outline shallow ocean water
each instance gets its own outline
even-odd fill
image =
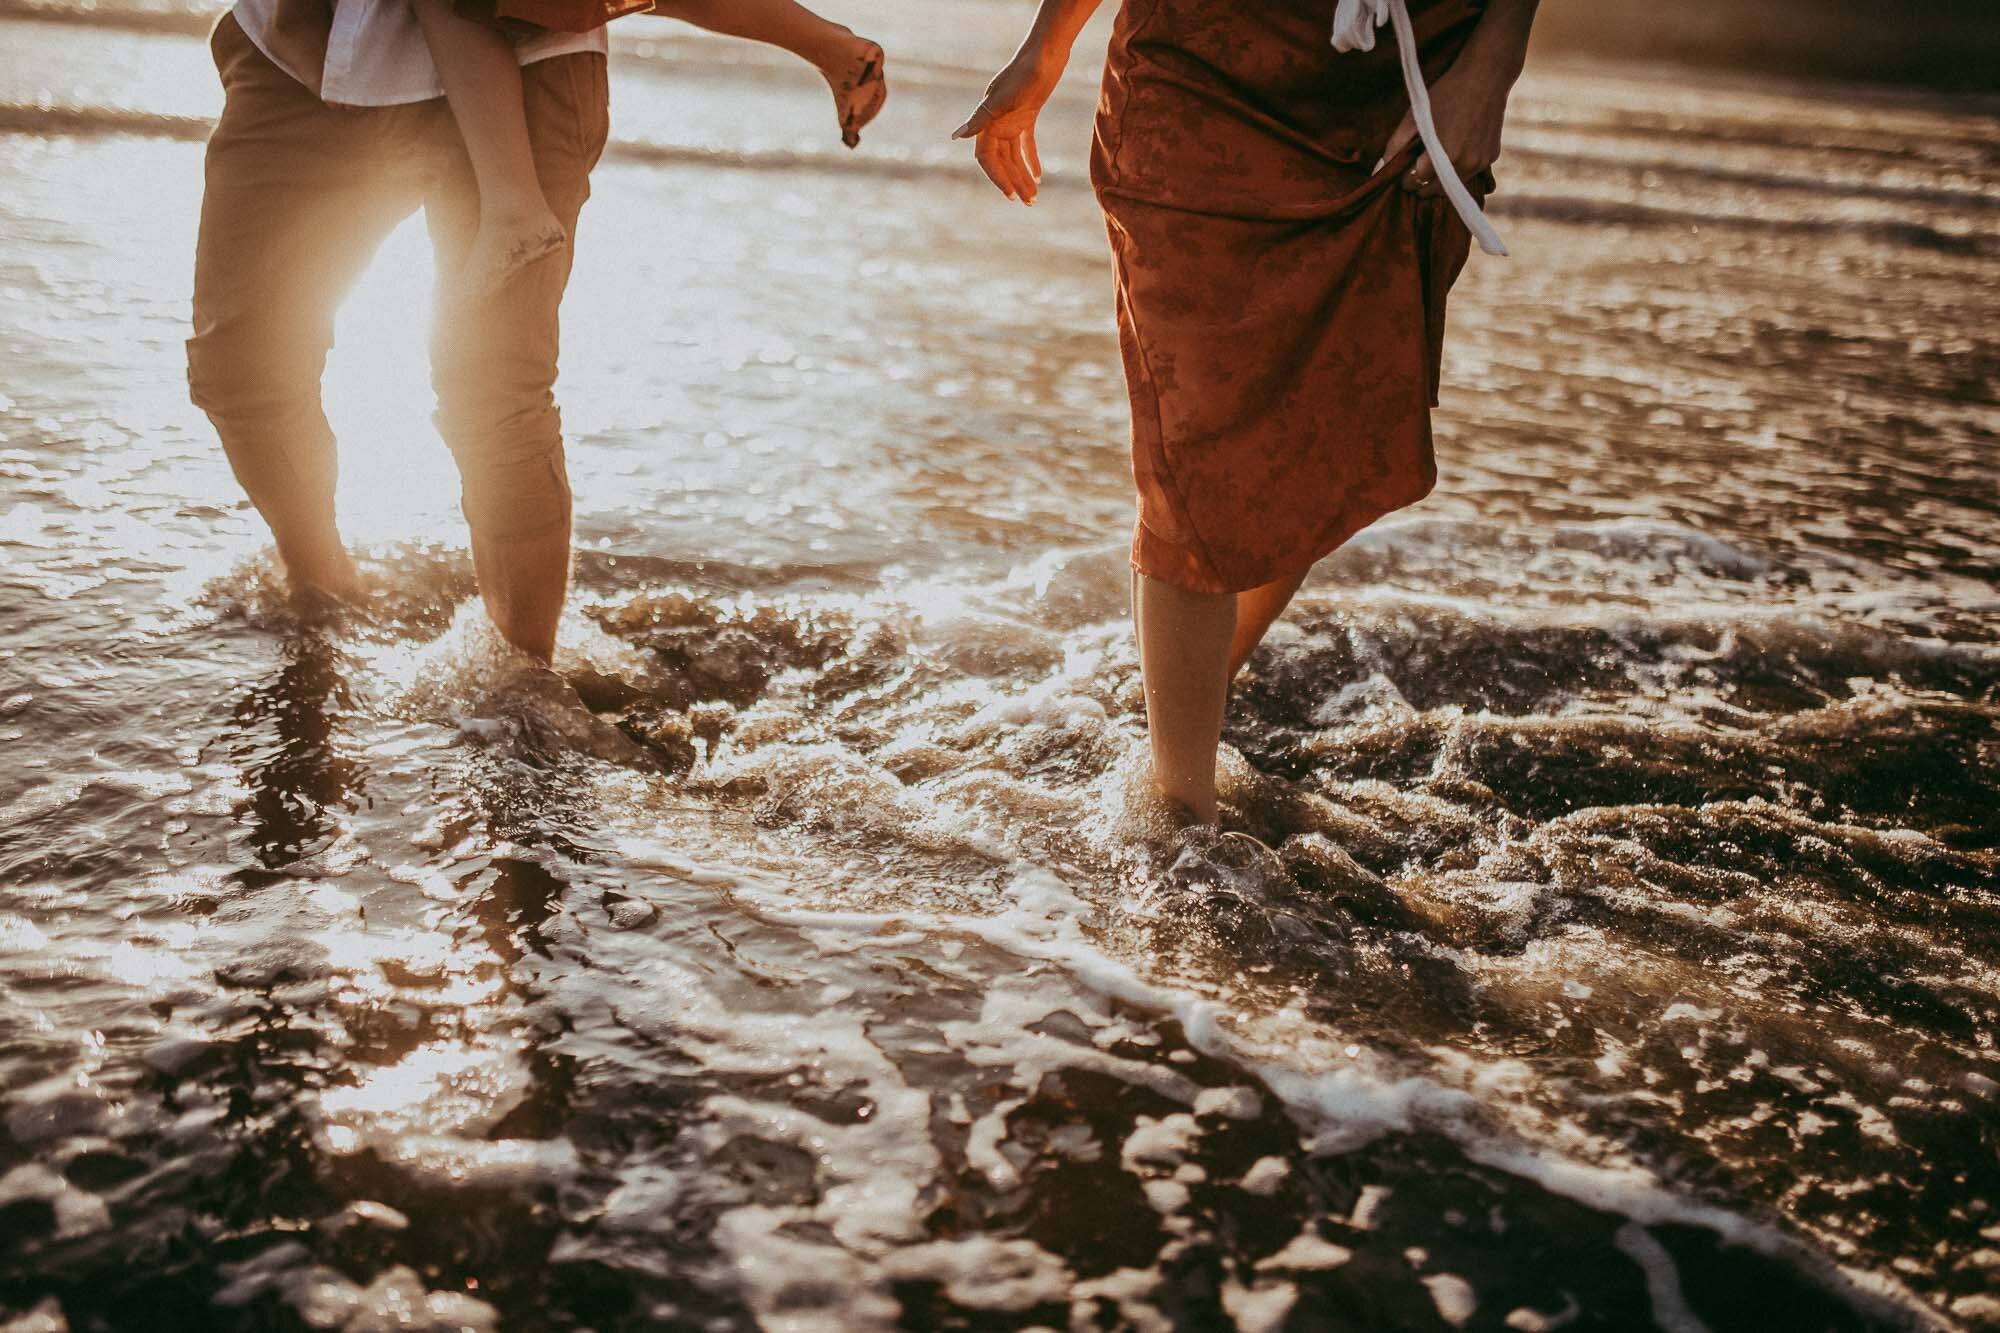
[[[1009,5],[859,7],[897,51],[894,101],[860,154],[840,151],[811,78],[744,49],[641,26],[619,47],[612,154],[599,174],[566,316],[564,398],[579,516],[575,595],[556,672],[524,667],[478,619],[447,458],[425,421],[421,228],[399,231],[345,311],[327,393],[343,443],[343,517],[384,591],[364,613],[315,620],[290,608],[204,423],[184,401],[180,352],[210,79],[199,40],[135,23],[0,23],[0,1313],[78,1328],[2000,1328],[2000,510],[1996,108],[1911,95],[1773,87],[1660,69],[1549,65],[1523,85],[1495,212],[1517,258],[1472,264],[1453,298],[1437,494],[1329,559],[1243,679],[1228,722],[1228,828],[1260,838],[1170,839],[1133,791],[1144,737],[1124,600],[1125,427],[1102,235],[1082,174],[1093,75],[1085,55],[1050,114],[1044,203],[1010,211],[944,137],[1015,36]]]

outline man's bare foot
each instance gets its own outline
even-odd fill
[[[337,547],[329,551],[317,551],[309,557],[280,555],[293,605],[302,612],[316,614],[330,611],[339,606],[359,605],[366,600],[368,591],[365,579],[345,549]]]
[[[551,211],[542,205],[539,209],[483,209],[478,229],[459,276],[466,295],[479,298],[495,295],[527,268],[553,255],[567,243],[566,233]]]
[[[285,524],[274,534],[278,557],[288,582],[294,590],[312,589],[338,600],[357,600],[365,595],[365,584],[360,571],[335,528],[329,523],[322,526]]]
[[[880,112],[887,95],[883,50],[876,42],[855,36],[852,43],[840,58],[820,70],[832,89],[843,142],[850,148],[858,146],[861,131]]]

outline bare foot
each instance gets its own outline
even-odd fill
[[[538,209],[482,211],[481,221],[460,273],[465,293],[478,299],[495,295],[524,270],[558,252],[568,240],[556,217],[544,206]]]
[[[367,600],[368,590],[364,577],[345,551],[341,550],[334,556],[318,556],[309,572],[281,557],[287,580],[289,601],[295,613],[308,620],[317,620],[338,615],[343,609],[361,605]]]
[[[883,106],[888,91],[884,71],[885,56],[881,47],[872,41],[857,36],[842,57],[820,70],[832,89],[843,142],[850,148],[858,146],[861,130],[874,119]]]
[[[278,540],[279,560],[293,595],[339,602],[358,602],[365,599],[367,592],[364,577],[337,535],[305,539],[292,533],[289,540]]]

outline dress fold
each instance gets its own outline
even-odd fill
[[[1429,420],[1438,385],[1446,295],[1466,260],[1472,238],[1447,201],[1408,195],[1398,183],[1419,148],[1372,170],[1409,104],[1394,42],[1337,53],[1328,40],[1332,4],[1258,0],[1126,0],[1114,27],[1096,124],[1091,174],[1107,223],[1117,280],[1117,318],[1133,416],[1133,469],[1141,500],[1132,561],[1142,573],[1199,592],[1238,592],[1298,573],[1383,515],[1422,499],[1436,482]],[[1412,0],[1409,6],[1427,81],[1447,70],[1477,23],[1483,0]]]

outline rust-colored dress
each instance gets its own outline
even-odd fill
[[[1444,198],[1422,200],[1399,187],[1417,146],[1373,176],[1370,171],[1409,104],[1390,33],[1369,52],[1336,53],[1328,41],[1335,0],[1124,0],[1112,38],[1096,125],[1091,175],[1106,216],[1117,273],[1117,318],[1133,416],[1133,467],[1140,499],[1132,562],[1141,573],[1196,592],[1237,592],[1298,574],[1379,517],[1423,498],[1435,483],[1429,412],[1436,400],[1446,294],[1467,258],[1471,236]],[[1409,0],[1427,81],[1442,75],[1476,25],[1483,0]]]

